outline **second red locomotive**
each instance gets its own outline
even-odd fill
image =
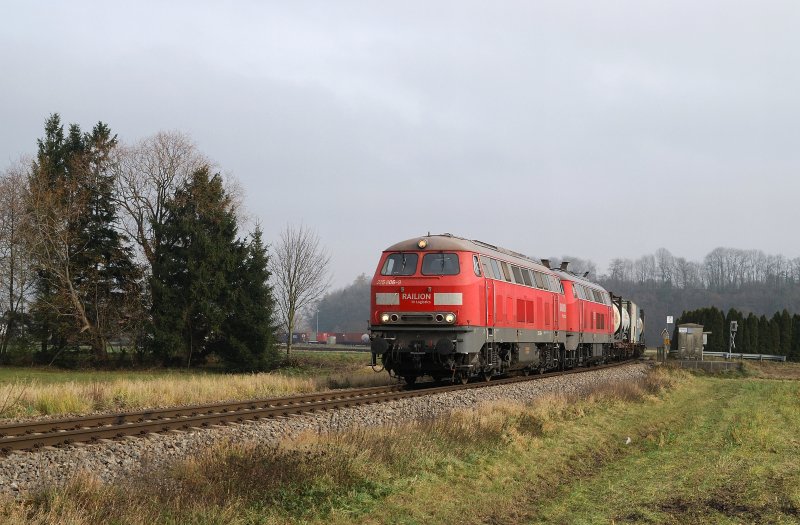
[[[373,361],[380,357],[387,371],[412,383],[425,374],[435,380],[448,379],[466,381],[472,377],[489,378],[517,370],[525,373],[585,365],[632,355],[641,350],[644,314],[633,303],[614,296],[600,286],[568,271],[567,264],[555,270],[548,263],[486,243],[443,234],[421,237],[397,243],[384,251],[372,282],[370,332]]]

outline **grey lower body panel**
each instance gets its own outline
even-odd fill
[[[566,333],[555,330],[539,330],[506,328],[496,327],[487,329],[487,332],[492,331],[491,338],[496,343],[539,343],[545,344],[552,343],[562,344],[566,342]]]
[[[497,373],[514,369],[543,367],[545,363],[552,363],[558,354],[558,350],[566,340],[566,334],[558,331],[532,330],[474,326],[435,326],[381,325],[371,327],[372,351],[376,356],[380,355],[387,370],[399,376],[410,377],[425,375],[444,377],[458,373],[473,375],[490,371]]]
[[[376,361],[379,355],[387,371],[411,381],[420,376],[426,375],[437,379],[451,377],[466,377],[480,375],[496,375],[515,370],[539,370],[586,365],[604,360],[609,355],[612,339],[611,335],[572,332],[473,326],[416,325],[379,325],[371,327],[372,352]]]

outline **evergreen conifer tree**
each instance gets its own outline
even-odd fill
[[[273,337],[274,330],[273,319],[274,302],[271,287],[268,283],[269,279],[267,248],[263,245],[261,228],[257,227],[248,243],[243,243],[238,247],[236,265],[230,277],[229,287],[232,291],[228,314],[222,326],[223,337],[216,344],[214,350],[223,360],[229,370],[247,371],[267,369],[273,366],[278,360],[277,348],[274,344]]]
[[[793,326],[792,317],[786,309],[784,309],[780,314],[779,320],[780,342],[780,346],[779,355],[789,356],[792,350],[793,330]]]
[[[702,323],[705,331],[711,332],[708,336],[708,340],[707,351],[716,352],[725,352],[729,349],[725,345],[725,333],[727,330],[725,326],[725,322],[723,313],[715,307],[705,308],[704,319]]]
[[[45,123],[45,138],[38,140],[38,150],[29,181],[29,204],[32,221],[31,250],[39,271],[36,296],[32,308],[44,350],[51,341],[57,349],[84,344],[91,346],[96,359],[105,361],[109,339],[123,331],[139,293],[139,270],[133,262],[125,237],[119,233],[116,207],[112,201],[113,176],[110,169],[110,155],[117,142],[107,125],[99,122],[90,133],[83,134],[78,125],[72,123],[65,137],[59,114],[54,114]]]
[[[757,316],[751,312],[748,316],[745,322],[746,326],[746,334],[749,353],[760,353],[759,330],[759,320]]]
[[[164,363],[188,366],[203,362],[211,353],[215,353],[232,368],[251,370],[268,366],[273,348],[271,319],[273,306],[271,291],[267,284],[266,253],[258,229],[248,245],[237,239],[237,221],[230,198],[226,193],[219,175],[210,176],[207,166],[195,172],[188,183],[177,191],[173,199],[167,203],[167,217],[163,225],[155,225],[162,240],[162,249],[157,253],[153,264],[152,295],[153,351]]]
[[[788,355],[788,359],[795,361],[800,361],[800,314],[795,314],[792,318],[793,329],[792,336],[792,340],[791,349]]]
[[[772,353],[773,345],[774,341],[772,337],[770,322],[764,314],[759,317],[759,333],[758,337],[759,345],[759,353],[766,354]]]
[[[781,343],[781,316],[780,312],[776,312],[769,321],[770,340],[769,350],[765,353],[779,355],[784,355],[780,352],[782,348]]]

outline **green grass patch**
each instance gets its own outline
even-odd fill
[[[0,384],[19,383],[36,383],[44,385],[72,382],[77,383],[109,382],[122,379],[135,379],[144,381],[153,379],[179,377],[190,375],[208,375],[208,372],[177,370],[117,371],[66,370],[43,368],[11,367],[0,367]]]
[[[326,374],[355,372],[365,369],[370,361],[370,353],[366,352],[340,351],[298,350],[293,350],[291,355],[285,358],[284,364],[277,371],[285,375],[306,376],[318,376]]]

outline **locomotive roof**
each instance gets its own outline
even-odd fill
[[[545,266],[538,260],[520,253],[477,240],[470,240],[447,233],[436,235],[426,235],[399,242],[387,248],[385,252],[402,251],[468,251],[501,259],[528,267],[532,267],[545,273],[556,274],[553,270]],[[417,244],[423,238],[429,243],[424,250],[420,250]]]
[[[564,280],[576,282],[593,288],[601,290],[606,291],[604,287],[581,276],[579,276],[571,272],[558,269],[553,269],[553,272],[557,274],[559,278]]]

